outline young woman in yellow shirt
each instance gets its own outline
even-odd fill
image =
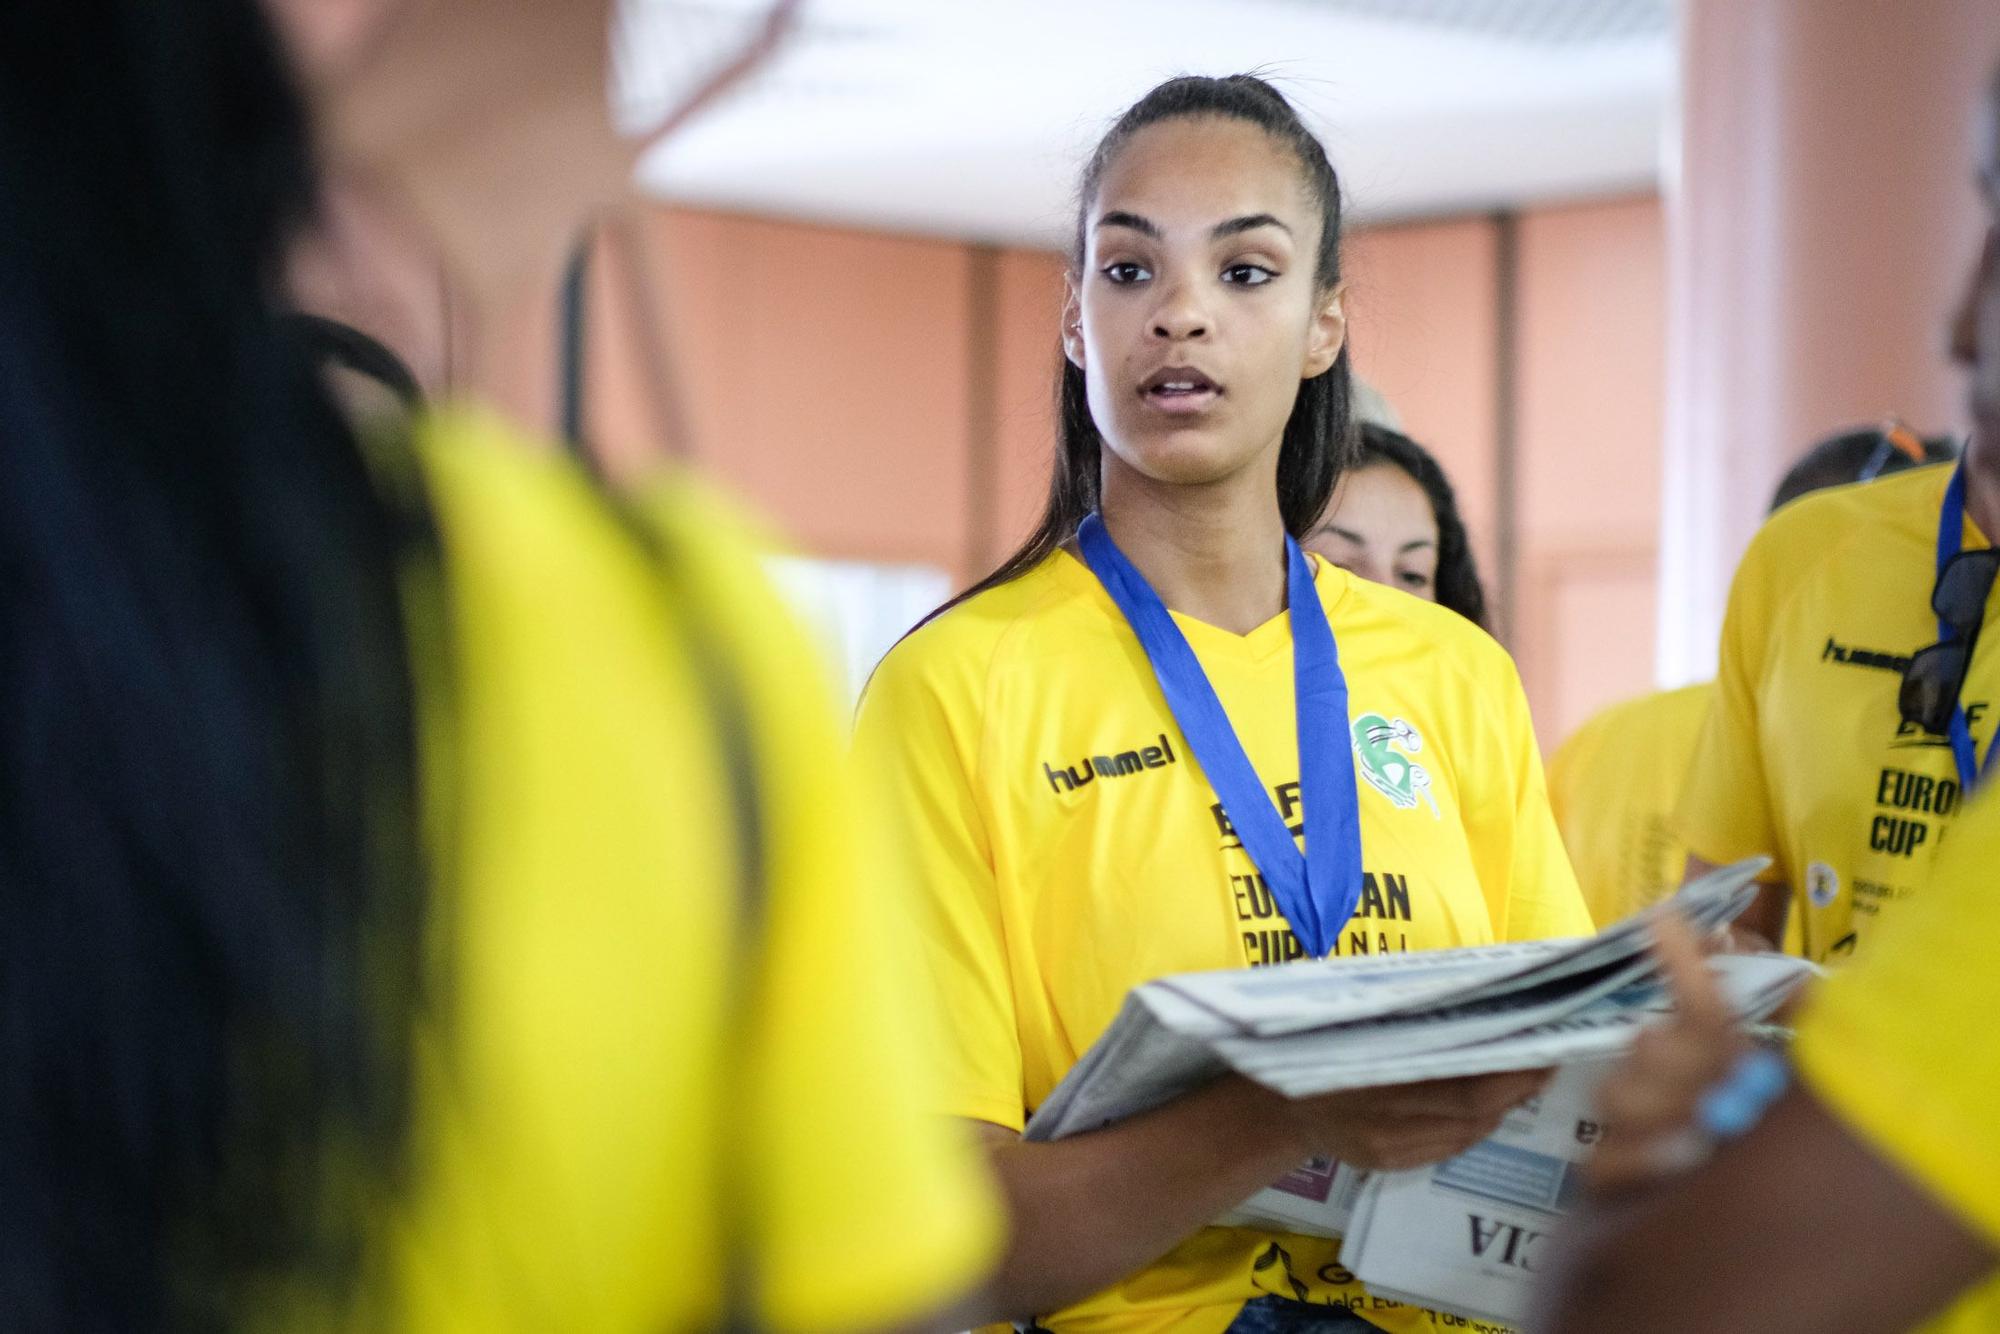
[[[1053,1145],[1021,1141],[1026,1119],[1107,1024],[1128,988],[1163,973],[1582,933],[1591,929],[1552,823],[1522,691],[1508,655],[1464,617],[1304,556],[1295,540],[1315,522],[1350,451],[1338,183],[1321,147],[1280,94],[1259,79],[1176,78],[1147,94],[1113,126],[1087,167],[1064,321],[1059,450],[1048,509],[1035,535],[991,577],[905,639],[879,667],[859,716],[858,753],[898,814],[923,887],[922,935],[950,1033],[944,1111],[977,1123],[1011,1200],[1015,1230],[987,1314],[1056,1330],[1157,1331],[1421,1329],[1436,1318],[1371,1297],[1339,1264],[1337,1241],[1204,1226],[1308,1157],[1328,1153],[1367,1167],[1413,1166],[1447,1157],[1483,1137],[1538,1081],[1515,1075],[1289,1101],[1231,1077],[1123,1124]]]

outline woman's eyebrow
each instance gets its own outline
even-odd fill
[[[1096,230],[1108,227],[1121,227],[1133,230],[1154,240],[1161,239],[1162,233],[1157,224],[1142,216],[1122,211],[1111,211],[1100,217],[1096,224]]]
[[[1237,217],[1218,224],[1211,230],[1211,237],[1218,240],[1262,227],[1273,226],[1290,233],[1292,229],[1280,219],[1268,212]]]

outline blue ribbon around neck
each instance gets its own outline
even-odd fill
[[[1949,736],[1963,796],[1968,797],[1992,774],[1997,748],[1990,738],[1984,765],[1980,764],[1963,704],[1955,704],[1949,729]],[[1962,545],[1965,498],[1965,466],[1962,458],[1948,483],[1941,508],[1936,550],[1936,571],[1941,578],[1947,564],[1959,553]],[[1956,630],[1939,618],[1939,641],[1945,642],[1956,638]],[[1967,673],[1971,665],[1968,658]]]
[[[1174,718],[1247,852],[1310,958],[1327,957],[1358,904],[1363,886],[1359,811],[1346,686],[1334,638],[1304,554],[1287,535],[1288,609],[1294,649],[1295,701],[1305,848],[1302,854],[1269,792],[1260,780],[1202,666],[1162,600],[1092,513],[1079,525],[1078,540],[1081,553],[1137,635]]]

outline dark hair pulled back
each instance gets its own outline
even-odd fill
[[[1436,601],[1486,629],[1486,600],[1466,528],[1449,481],[1433,455],[1407,436],[1373,421],[1360,425],[1357,467],[1385,464],[1396,466],[1420,486],[1429,502],[1439,533],[1435,581]]]
[[[1072,268],[1081,271],[1088,217],[1107,169],[1139,131],[1168,120],[1211,118],[1238,120],[1261,128],[1297,159],[1322,220],[1314,273],[1317,288],[1324,293],[1339,283],[1342,204],[1339,180],[1321,144],[1283,95],[1257,75],[1240,74],[1223,77],[1183,76],[1161,83],[1123,113],[1099,143],[1081,175]],[[1282,438],[1277,471],[1278,500],[1285,527],[1296,537],[1307,532],[1323,510],[1341,470],[1352,462],[1351,381],[1347,348],[1323,374],[1302,381]],[[1102,438],[1089,410],[1084,373],[1061,355],[1057,402],[1057,443],[1049,492],[1040,521],[1028,539],[995,570],[946,606],[1023,575],[1061,547],[1099,502]]]

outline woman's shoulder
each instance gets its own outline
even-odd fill
[[[1828,487],[1797,497],[1769,515],[1752,538],[1740,565],[1743,570],[1787,584],[1796,583],[1804,572],[1837,568],[1847,561],[1877,561],[1892,541],[1899,550],[1928,554],[1936,532],[1940,505],[1954,465],[1941,463],[1908,469],[1880,478]]]
[[[727,663],[730,681],[746,698],[764,731],[789,735],[798,719],[832,707],[832,679],[819,646],[779,593],[766,568],[782,544],[744,508],[701,480],[674,471],[628,492],[611,494],[558,451],[478,409],[447,409],[421,424],[416,452],[439,534],[443,585],[462,649],[507,657],[519,672],[572,671],[582,645],[623,645],[626,651],[597,659],[604,667],[593,684],[599,707],[657,690],[661,676],[684,676],[688,661]]]
[[[1319,576],[1322,598],[1328,603],[1336,634],[1345,650],[1350,643],[1365,656],[1385,654],[1398,660],[1414,656],[1475,680],[1515,685],[1519,678],[1511,655],[1487,630],[1457,612],[1395,588],[1372,582],[1330,565]]]
[[[752,613],[778,597],[764,569],[764,558],[783,551],[783,542],[744,507],[693,475],[669,470],[645,485],[613,493],[596,482],[561,451],[524,433],[489,411],[472,407],[450,407],[432,414],[416,430],[416,454],[454,582],[549,582],[568,579],[578,599],[601,599],[618,586],[653,603],[659,598],[661,560],[670,562],[683,592],[699,595],[726,616],[731,602]]]
[[[455,405],[432,411],[415,427],[415,451],[429,499],[447,538],[464,530],[503,529],[512,534],[524,558],[543,559],[552,554],[544,544],[573,540],[579,532],[599,534],[618,546],[641,530],[684,538],[697,544],[775,550],[779,545],[773,535],[717,490],[689,475],[669,471],[648,485],[614,493],[596,483],[562,451],[514,426],[496,413],[475,406]]]
[[[947,605],[918,624],[892,648],[875,670],[874,682],[926,680],[936,684],[951,682],[966,684],[987,678],[997,663],[1016,654],[1031,651],[1074,630],[1073,615],[1090,610],[1087,592],[1064,566],[1071,559],[1057,552],[1014,578],[973,593]]]

